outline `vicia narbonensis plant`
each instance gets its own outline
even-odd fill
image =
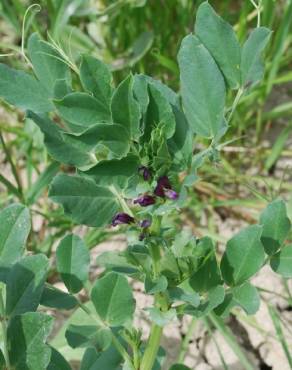
[[[61,205],[65,214],[76,223],[96,228],[121,228],[127,232],[128,242],[126,250],[105,252],[97,258],[96,264],[104,268],[102,275],[91,285],[88,279],[90,257],[88,249],[79,235],[70,234],[60,241],[56,251],[56,268],[68,291],[64,293],[47,283],[48,259],[42,254],[24,256],[24,246],[30,230],[29,212],[24,205],[14,204],[3,210],[0,216],[0,258],[2,289],[0,305],[4,344],[0,357],[2,368],[23,370],[70,369],[69,365],[56,349],[46,343],[52,326],[52,317],[36,311],[39,305],[60,310],[80,307],[88,317],[75,324],[68,325],[65,335],[71,348],[84,348],[81,370],[94,369],[112,370],[116,369],[147,370],[162,368],[160,344],[164,325],[187,314],[198,319],[207,317],[226,317],[235,306],[239,306],[248,314],[255,314],[260,304],[259,292],[249,281],[265,264],[270,264],[273,270],[286,277],[292,277],[292,245],[285,245],[290,228],[284,201],[276,199],[260,215],[259,223],[245,228],[229,240],[219,262],[214,243],[210,237],[198,238],[182,228],[178,218],[191,196],[190,189],[197,179],[196,171],[207,160],[218,161],[223,139],[239,99],[250,91],[261,79],[264,71],[261,55],[270,37],[270,31],[262,26],[252,30],[247,40],[240,46],[232,27],[217,15],[207,1],[198,8],[194,32],[183,39],[178,55],[181,85],[180,93],[176,93],[160,82],[145,75],[130,75],[117,86],[113,86],[111,73],[104,63],[88,55],[82,55],[80,66],[73,65],[58,46],[44,41],[35,33],[28,40],[26,60],[30,60],[34,75],[0,65],[0,95],[9,103],[25,111],[27,119],[33,120],[43,133],[49,156],[62,164],[63,171],[52,180],[49,192],[51,200]],[[146,294],[153,296],[154,305],[145,309],[151,321],[150,337],[142,341],[141,328],[134,327],[135,303],[131,285],[132,280],[143,282]],[[197,137],[202,137],[210,146],[195,155]],[[226,107],[226,95],[235,96],[232,107]],[[78,294],[83,288],[88,301],[80,300]],[[172,369],[186,369],[182,364],[175,364]]]

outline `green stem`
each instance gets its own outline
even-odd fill
[[[128,206],[126,202],[122,196],[119,193],[116,188],[112,185],[110,185],[109,188],[112,193],[116,196],[119,201],[120,204],[124,212],[128,214],[132,217],[134,217],[134,215],[130,208]]]
[[[244,91],[244,88],[242,87],[240,88],[239,88],[236,95],[233,103],[231,109],[230,113],[227,120],[227,123],[229,123],[239,102],[242,95]]]
[[[140,370],[152,370],[157,354],[159,347],[162,334],[163,328],[155,324],[152,324],[150,335],[145,352],[144,353],[141,364]]]
[[[193,332],[197,322],[196,318],[192,318],[191,324],[190,324],[186,334],[183,340],[181,345],[177,362],[179,363],[183,363],[184,360],[187,353],[190,341],[193,335]]]
[[[7,370],[9,370],[11,369],[11,365],[10,363],[8,347],[7,332],[7,327],[5,315],[5,311],[3,298],[2,293],[2,288],[0,291],[0,319],[2,328],[3,336],[3,353],[6,365]]]
[[[12,159],[9,151],[6,145],[3,135],[0,132],[0,140],[7,159],[10,164],[12,171],[13,174],[17,184],[18,188],[19,195],[22,202],[23,201],[24,203],[24,199],[23,192],[21,182],[16,168]]]

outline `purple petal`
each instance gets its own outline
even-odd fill
[[[143,196],[134,200],[134,204],[138,204],[143,207],[145,207],[151,205],[155,203],[155,198],[153,196],[147,195],[143,195]]]
[[[113,218],[112,222],[112,226],[116,226],[122,224],[129,224],[134,222],[134,218],[129,215],[125,213],[119,213]]]
[[[175,200],[178,198],[178,193],[171,189],[167,189],[166,191],[165,189],[165,196],[170,199]]]
[[[151,173],[150,169],[146,168],[148,167],[142,166],[140,167],[139,168],[139,172],[143,177],[145,181],[149,181],[151,178]]]
[[[169,180],[167,176],[163,176],[158,179],[157,186],[158,186],[162,187],[166,189],[170,189],[172,188]]]
[[[146,220],[142,220],[140,223],[140,225],[142,228],[146,228],[150,227],[152,222],[150,221],[152,220],[144,219]]]

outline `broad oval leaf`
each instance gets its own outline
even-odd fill
[[[46,256],[42,254],[36,254],[38,255],[27,256],[23,258],[11,268],[7,278],[6,287],[6,314],[11,317],[17,315],[30,311],[35,311],[39,305],[45,282],[49,266],[48,260]]]
[[[74,125],[72,128],[77,132],[82,132],[87,128],[97,123],[106,122],[111,122],[111,119],[109,113],[105,107],[96,99],[92,96],[86,93],[74,92],[66,95],[63,99],[54,101],[55,105],[56,106],[61,117],[70,124],[70,123]]]
[[[112,346],[104,352],[100,353],[94,348],[87,348],[82,359],[81,363],[80,370],[98,370],[100,369],[121,370],[122,362],[124,361],[121,355],[114,346]]]
[[[4,273],[6,268],[8,269],[11,265],[19,260],[23,254],[26,241],[30,231],[31,227],[30,216],[28,208],[21,204],[13,204],[3,209],[0,213],[0,270]]]
[[[178,56],[180,71],[181,91],[183,106],[188,122],[194,132],[204,137],[212,138],[222,131],[224,124],[225,86],[224,79],[220,71],[211,55],[198,38],[193,35],[189,35],[183,39]]]
[[[64,61],[63,61],[61,56],[52,45],[45,41],[41,39],[37,33],[33,33],[30,37],[28,41],[28,51],[29,57],[32,63],[34,72],[41,83],[48,92],[51,97],[53,97],[54,88],[56,80],[63,79],[70,82],[70,71],[68,67]]]
[[[232,292],[233,293],[233,297],[235,304],[239,305],[248,315],[252,315],[256,313],[258,310],[260,306],[260,296],[256,287],[255,287],[248,282],[245,282],[244,284],[238,287],[235,287]]]
[[[112,156],[117,157],[122,157],[126,155],[129,151],[130,147],[130,138],[129,133],[122,125],[118,124],[104,124],[100,123],[92,126],[83,132],[77,135],[66,133],[63,134],[63,137],[66,136],[65,140],[68,144],[72,142],[73,146],[75,144],[87,151],[91,151],[96,149],[100,145],[105,146],[110,152]]]
[[[264,49],[269,41],[271,35],[271,31],[264,27],[258,27],[252,31],[247,40],[244,44],[242,49],[241,58],[241,84],[243,87],[247,85],[256,83],[262,79],[264,71],[264,67],[261,59],[261,55]]]
[[[97,325],[78,325],[70,324],[67,329],[65,335],[68,343],[72,348],[87,347],[93,347],[100,351],[105,351],[111,344],[112,340],[112,336],[110,328],[95,326]]]
[[[190,368],[182,364],[174,364],[174,366],[173,364],[169,370],[191,370]]]
[[[46,370],[49,364],[51,355],[51,348],[46,343],[47,338],[52,328],[53,318],[42,313],[32,312],[28,312],[14,317],[10,322],[8,329],[8,338],[10,351],[9,355],[13,369],[18,370],[22,370],[26,369],[33,370]]]
[[[225,282],[231,286],[240,284],[255,274],[262,266],[265,258],[264,248],[261,241],[262,231],[262,227],[258,225],[252,225],[242,230],[227,242],[226,249],[221,261],[221,271]]]
[[[44,134],[44,141],[47,149],[52,158],[59,162],[70,165],[78,167],[82,167],[87,166],[91,163],[92,165],[92,159],[87,151],[77,142],[66,140],[61,129],[52,121],[48,117],[38,115],[28,110],[27,116],[34,121]]]
[[[60,274],[62,279],[70,293],[78,293],[82,289],[84,284],[88,278],[90,258],[88,248],[80,237],[76,235],[71,234],[63,238],[59,244],[56,251],[56,257],[57,269]]]
[[[139,166],[138,157],[132,155],[119,159],[114,159],[105,161],[101,161],[96,165],[90,169],[81,173],[94,179],[97,184],[103,186],[107,186],[114,185],[122,189],[126,187],[131,177],[138,176],[138,170]]]
[[[166,139],[170,138],[174,135],[176,123],[174,114],[171,106],[169,102],[159,89],[153,84],[149,82],[148,86],[149,98],[149,102],[147,110],[147,117],[144,130],[144,141],[149,141],[152,132],[156,127],[160,127],[162,132]]]
[[[124,325],[131,322],[135,308],[135,302],[133,297],[132,290],[126,278],[122,275],[114,272],[110,272],[100,279],[97,280],[91,292],[91,299],[99,316],[104,322],[113,327]]]
[[[137,139],[141,136],[140,123],[141,114],[139,105],[134,96],[133,87],[134,81],[132,75],[130,75],[124,80],[123,80],[113,93],[111,104],[112,120],[114,122],[123,125],[129,132],[132,139]]]
[[[50,346],[51,352],[51,356],[49,366],[48,364],[47,370],[72,370],[71,367],[64,357],[62,356],[60,352],[57,351],[54,347]]]
[[[277,273],[286,278],[292,278],[292,245],[288,245],[288,246],[283,247],[280,251],[271,257],[270,264],[272,269]]]
[[[109,110],[112,91],[111,82],[112,84],[112,76],[108,67],[101,61],[89,55],[83,55],[80,68],[80,76],[81,82],[85,90],[91,92],[95,97],[98,100]]]
[[[260,224],[263,225],[263,231],[261,239],[265,249],[266,253],[270,255],[274,253],[278,250],[285,240],[289,232],[291,227],[291,223],[287,215],[286,205],[283,200],[275,200],[267,206],[267,207],[262,213],[260,217]]]
[[[78,305],[78,301],[77,300],[74,296],[63,291],[51,285],[46,283],[44,287],[40,301],[40,305],[47,307],[61,309],[70,310],[74,308]]]
[[[195,28],[195,32],[200,40],[209,51],[219,66],[225,77],[230,87],[234,89],[239,87],[240,83],[240,71],[241,49],[235,33],[231,25],[218,16],[210,4],[206,1],[199,6],[196,17]]]
[[[55,106],[50,102],[47,90],[31,75],[21,71],[13,69],[3,64],[0,64],[0,96],[9,103],[23,110],[32,110],[37,113],[43,113],[53,111]]]
[[[50,198],[55,202],[60,204],[63,206],[65,214],[71,217],[76,223],[96,227],[100,227],[110,223],[110,222],[119,209],[119,205],[113,193],[105,187],[97,186],[93,180],[84,177],[76,176],[69,176],[65,174],[60,174],[55,177],[51,185],[49,193]]]

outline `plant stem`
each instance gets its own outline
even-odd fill
[[[186,334],[183,340],[181,345],[177,362],[182,364],[187,353],[190,341],[192,337],[194,329],[196,325],[197,321],[195,317],[193,317]]]
[[[145,352],[144,353],[141,364],[140,370],[152,370],[156,357],[159,347],[162,334],[163,328],[159,326],[156,324],[152,324],[150,335]]]
[[[8,349],[7,330],[6,320],[5,315],[5,311],[3,298],[2,293],[2,288],[0,291],[0,318],[3,335],[3,353],[6,365],[7,370],[10,370],[11,368]]]
[[[19,177],[18,174],[17,170],[11,157],[9,149],[7,147],[3,136],[1,132],[0,134],[0,140],[7,159],[10,164],[12,171],[18,187],[19,196],[20,200],[24,202],[24,198],[23,193],[21,182]]]
[[[230,113],[227,120],[227,123],[229,123],[239,102],[242,95],[244,91],[244,88],[242,87],[240,88],[239,88],[236,95],[233,103],[231,109]]]

